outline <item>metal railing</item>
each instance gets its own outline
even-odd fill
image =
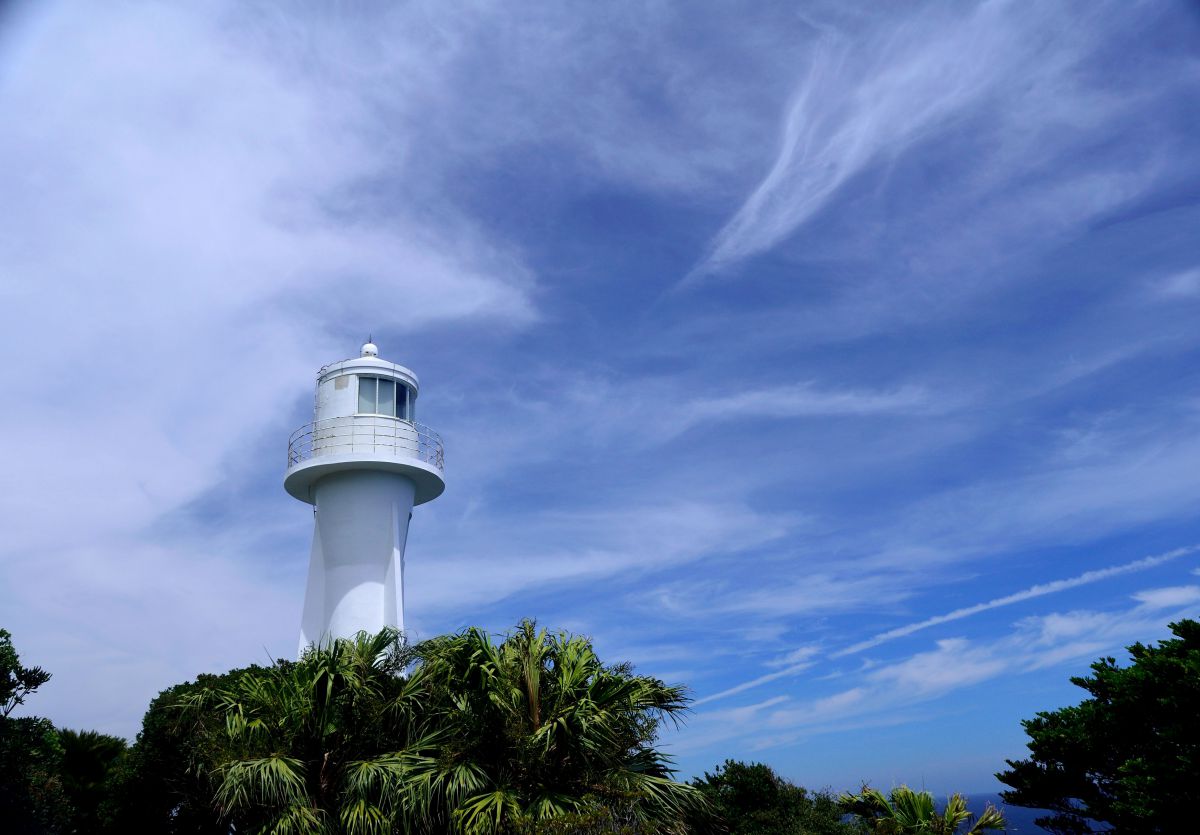
[[[317,456],[361,453],[417,459],[442,471],[444,467],[444,453],[442,440],[434,431],[422,424],[391,417],[372,415],[355,415],[325,419],[309,423],[295,431],[289,440],[288,461],[289,469]]]

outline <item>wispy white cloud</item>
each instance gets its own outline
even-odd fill
[[[860,519],[845,529],[830,529],[825,519],[809,519],[802,529],[812,533],[801,544],[790,540],[765,563],[759,577],[738,582],[681,580],[664,583],[646,597],[680,614],[709,609],[753,618],[835,612],[845,615],[866,607],[878,610],[881,599],[894,607],[946,579],[929,569],[959,566],[963,571],[972,561],[1016,551],[1031,544],[1059,541],[1084,528],[1093,536],[1139,520],[1186,518],[1192,510],[1186,499],[1198,478],[1194,463],[1200,459],[1200,448],[1185,437],[1180,448],[1156,438],[1121,439],[1118,446],[1085,462],[1041,460],[1044,471],[1014,479],[1000,479],[931,496],[881,516],[864,529]],[[1188,546],[1165,553],[1086,572],[882,632],[841,651],[848,655],[938,624],[1157,566],[1196,552],[1200,546]],[[1125,485],[1137,482],[1140,490],[1131,493]],[[789,566],[786,574],[775,571],[778,565]]]
[[[468,483],[482,485],[510,477],[513,468],[528,467],[605,449],[613,457],[657,455],[658,449],[691,431],[727,431],[732,423],[754,420],[831,422],[837,419],[916,419],[953,412],[968,401],[962,395],[948,396],[911,383],[879,388],[840,385],[835,381],[808,381],[764,386],[741,385],[735,379],[720,387],[720,396],[697,395],[712,386],[698,385],[685,375],[669,378],[615,379],[612,375],[574,372],[556,368],[552,376],[532,375],[518,391],[501,380],[485,389],[485,396],[512,417],[500,424],[493,413],[470,409],[454,409],[453,422],[444,428],[456,442],[456,467]],[[438,394],[448,406],[458,406],[462,397],[480,397],[479,388],[466,386],[460,391]],[[726,443],[710,451],[714,458],[731,452],[735,447]]]
[[[813,644],[795,648],[787,653],[771,660],[767,662],[767,666],[776,667],[782,667],[794,665],[806,662],[819,654],[821,650],[821,645]]]
[[[1135,599],[1149,608],[1174,608],[1189,605],[1200,601],[1200,586],[1188,585],[1145,590],[1134,595]]]
[[[682,428],[695,423],[751,417],[782,418],[824,416],[854,416],[888,414],[917,414],[935,407],[928,393],[914,386],[881,391],[821,388],[810,382],[793,385],[737,392],[721,397],[694,400],[683,405],[679,419]]]
[[[1074,577],[1035,585],[1021,591],[895,628],[827,654],[827,659],[836,659],[862,652],[933,627],[961,620],[984,612],[1160,566],[1200,551],[1200,545],[1193,545],[1115,566],[1088,571]],[[781,663],[799,662],[794,669],[761,675],[700,699],[698,705],[719,700],[771,682],[786,675],[813,667],[819,648],[815,646],[801,646]],[[1184,607],[1200,601],[1200,587],[1188,585],[1145,590],[1134,595],[1142,610]],[[1078,633],[1079,613],[1073,613],[1068,620],[1055,615],[1029,621],[1038,623],[1040,644],[1062,643],[1054,639],[1065,637],[1066,632]],[[932,663],[933,655],[914,656],[909,667],[890,667],[891,672],[879,671],[873,675],[900,679],[907,675],[909,670],[916,670],[918,678],[932,682],[942,681],[934,672],[937,665]],[[991,676],[991,660],[963,658],[964,663],[955,671],[947,671],[944,675]],[[957,639],[947,639],[938,645],[938,655],[959,653],[967,647],[967,643]],[[1096,614],[1091,616],[1103,624],[1108,622],[1108,615]],[[1100,634],[1098,629],[1090,627],[1085,630],[1090,635]],[[755,610],[762,604],[755,602],[747,610]],[[1078,648],[1070,651],[1076,654],[1086,651]],[[847,602],[844,598],[837,601],[844,607]],[[778,666],[779,662],[770,662],[767,666]]]
[[[951,690],[981,682],[997,675],[1007,667],[1003,659],[995,657],[985,648],[973,647],[966,639],[952,638],[937,641],[935,650],[916,654],[898,663],[887,665],[870,673],[868,679],[888,690],[893,688],[914,698],[941,695]]]
[[[1068,173],[1046,187],[1022,191],[1026,174],[1091,143],[1088,129],[1118,117],[1129,104],[1099,88],[1089,88],[1078,67],[1104,40],[1101,18],[1111,23],[1112,15],[1095,10],[1097,17],[1003,2],[990,2],[910,11],[901,18],[832,18],[800,57],[799,82],[783,114],[775,161],[714,239],[706,256],[688,278],[693,281],[775,246],[821,212],[850,181],[870,169],[886,181],[889,166],[912,149],[941,141],[960,148],[969,146],[972,160],[955,187],[968,194],[976,215],[972,228],[961,231],[977,248],[995,244],[980,232],[991,203],[1004,202],[1007,212],[1043,213],[1041,205],[1064,207],[1074,202],[1073,214],[1095,212],[1127,198],[1146,183],[1144,170],[1131,181],[1118,170],[1098,169],[1078,178]],[[1069,13],[1073,37],[1068,41],[1050,39]],[[1121,9],[1106,5],[1106,11],[1117,15]],[[1047,222],[1059,213],[1048,211]]]
[[[1186,299],[1200,297],[1200,266],[1173,273],[1158,280],[1154,285],[1154,290],[1157,295],[1166,299]]]
[[[868,529],[855,527],[821,545],[822,549],[854,550],[845,567],[858,573],[884,571],[907,577],[914,566],[960,565],[986,556],[1013,553],[1035,544],[1082,544],[1110,532],[1157,521],[1190,519],[1195,513],[1189,499],[1200,487],[1200,445],[1193,430],[1200,424],[1187,396],[1162,402],[1154,414],[1128,408],[1110,415],[1111,420],[1085,420],[1081,432],[1064,431],[1073,424],[1065,421],[1059,430],[1022,440],[1026,448],[1038,448],[1038,455],[989,470],[986,478],[968,477],[962,483],[900,503],[873,518]]]
[[[411,594],[421,601],[421,610],[428,619],[466,610],[486,601],[494,602],[521,591],[616,578],[630,578],[716,556],[740,553],[784,536],[790,529],[790,517],[759,513],[747,507],[697,501],[651,502],[637,499],[626,504],[577,511],[524,514],[515,520],[502,513],[477,516],[466,530],[456,536],[448,531],[441,542],[427,542],[414,538],[409,547],[419,547],[422,559],[410,561],[406,581]]]
[[[813,666],[813,662],[796,664],[774,672],[765,674],[749,681],[743,682],[735,686],[698,699],[693,703],[696,708],[711,702],[722,699],[771,682],[784,678],[797,675]]]
[[[938,639],[931,650],[922,650],[901,659],[867,667],[848,676],[856,682],[832,694],[805,699],[796,692],[772,695],[751,705],[725,709],[700,711],[695,736],[682,741],[688,749],[700,748],[747,733],[756,737],[763,748],[792,742],[799,734],[822,733],[843,728],[847,721],[869,721],[920,703],[935,701],[1002,676],[1014,676],[1115,651],[1128,643],[1164,633],[1167,621],[1196,615],[1200,598],[1173,588],[1144,590],[1133,595],[1136,605],[1113,611],[1076,610],[1029,617],[1017,622],[1009,633],[989,640],[974,641],[959,637]],[[705,703],[752,688],[751,682],[705,699]]]
[[[643,604],[672,612],[680,616],[694,616],[698,613],[747,614],[762,617],[809,615],[834,612],[845,614],[877,607],[881,598],[900,602],[913,592],[895,588],[894,579],[882,573],[864,576],[816,570],[806,570],[799,563],[789,563],[789,579],[766,578],[767,582],[747,586],[730,582],[728,578],[705,580],[681,580],[658,586],[641,596]]]
[[[1034,585],[1021,591],[931,617],[884,632],[835,652],[830,655],[835,658],[858,653],[898,638],[904,637],[934,626],[963,619],[987,611],[1109,579],[1114,577],[1149,569],[1200,551],[1200,545],[1191,545],[1158,555],[1146,557],[1120,565],[1088,571],[1074,577]]]
[[[813,659],[820,651],[820,647],[816,645],[797,648],[783,656],[767,662],[767,666],[783,668],[699,699],[693,703],[696,707],[740,693],[767,683],[798,674],[811,668],[816,663]]]

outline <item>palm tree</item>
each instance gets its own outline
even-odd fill
[[[393,629],[374,636],[364,634],[309,649],[297,663],[252,671],[223,688],[206,689],[184,699],[183,708],[187,717],[222,717],[226,742],[215,763],[197,764],[210,769],[216,780],[215,805],[219,814],[241,831],[282,833],[390,833],[405,816],[402,804],[406,757],[426,753],[429,743],[418,726],[420,694],[419,678],[399,675],[412,656]]]
[[[956,793],[950,797],[942,813],[937,812],[932,793],[923,791],[918,792],[904,786],[893,789],[888,798],[880,791],[864,786],[858,795],[844,794],[838,799],[844,811],[862,820],[874,835],[956,835],[959,826],[971,817],[962,795]],[[1001,812],[990,804],[964,835],[978,835],[986,830],[1005,829],[1006,822]]]
[[[533,621],[525,621],[499,645],[478,628],[427,642],[415,648],[429,693],[439,700],[431,704],[441,731],[439,756],[409,763],[414,800],[427,810],[440,809],[454,828],[466,833],[489,833],[604,810],[636,824],[675,827],[686,809],[702,801],[696,788],[671,781],[670,760],[652,747],[660,721],[677,722],[687,703],[683,689],[646,676],[635,676],[627,665],[603,666],[587,638],[537,630]]]
[[[106,783],[126,753],[128,746],[124,739],[90,730],[78,731],[60,728],[57,734],[63,753],[60,771],[62,785],[72,810],[73,832],[97,832],[100,827],[100,808],[106,797]]]
[[[183,699],[184,714],[205,737],[205,760],[195,766],[213,779],[216,812],[240,832],[283,833],[490,833],[535,829],[546,821],[587,821],[668,831],[679,826],[683,811],[700,798],[696,788],[672,782],[669,760],[651,747],[660,720],[676,720],[687,702],[682,689],[633,673],[627,666],[603,666],[586,639],[541,631],[526,621],[501,644],[476,628],[407,648],[394,630],[311,648],[297,663],[247,671],[220,687],[203,689]],[[213,720],[219,720],[221,744],[212,742]]]

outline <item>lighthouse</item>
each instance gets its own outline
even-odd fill
[[[436,433],[415,421],[419,382],[412,370],[379,358],[377,346],[368,340],[359,357],[329,364],[318,371],[313,421],[291,434],[284,486],[289,495],[314,506],[314,531],[300,635],[300,652],[310,644],[353,636],[360,631],[375,633],[386,627],[404,628],[404,553],[413,506],[434,500],[444,491],[443,445]]]

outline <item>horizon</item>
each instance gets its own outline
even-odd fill
[[[414,640],[475,625],[501,633],[523,618],[593,638],[600,658],[689,688],[696,703],[687,724],[661,739],[687,778],[732,759],[763,762],[806,788],[909,785],[942,794],[1002,791],[992,774],[1026,752],[1021,720],[1083,699],[1071,682],[1099,658],[1169,637],[1168,622],[1200,616],[1200,116],[1200,10],[1189,4],[919,3],[903,10],[820,2],[734,10],[717,4],[404,5],[355,8],[219,2],[203,7],[13,3],[0,13],[0,180],[11,215],[0,235],[7,477],[1,486],[0,619],[24,661],[54,675],[21,712],[133,739],[151,697],[185,679],[294,654],[308,566],[313,511],[282,489],[288,435],[311,419],[315,375],[373,336],[383,358],[411,368],[422,381],[418,418],[445,439],[446,494],[414,510],[406,551],[405,623]]]

